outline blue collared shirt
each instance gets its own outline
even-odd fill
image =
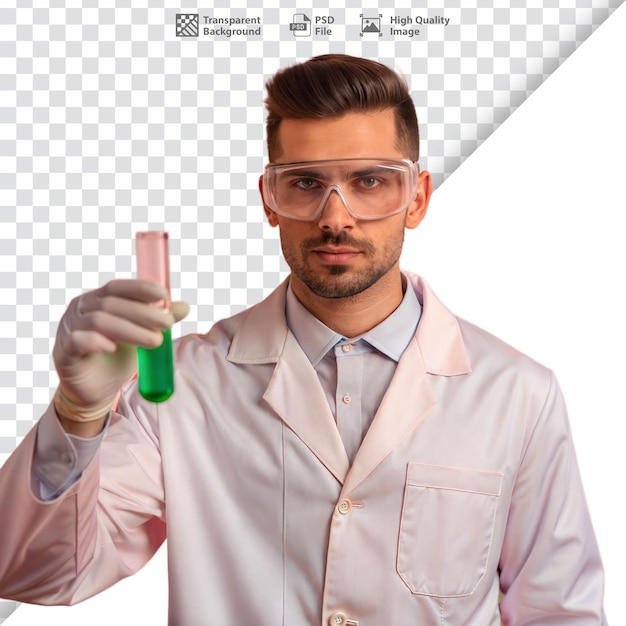
[[[314,316],[300,303],[290,285],[287,290],[286,311],[287,323],[318,375],[351,463],[354,459],[390,383],[401,355],[414,337],[421,314],[421,306],[414,291],[403,276],[404,296],[399,306],[386,319],[370,330],[357,337],[349,338],[335,332]]]

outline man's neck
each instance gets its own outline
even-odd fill
[[[398,268],[397,271],[391,271],[374,284],[364,291],[354,296],[339,298],[328,298],[319,296],[315,294],[292,274],[290,279],[293,290],[298,299],[309,312],[334,331],[346,337],[356,337],[372,329],[389,316],[402,303],[403,291],[401,275]]]

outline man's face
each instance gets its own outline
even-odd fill
[[[350,214],[337,193],[331,193],[319,218],[313,221],[301,221],[278,215],[265,204],[265,209],[270,225],[279,227],[283,254],[292,272],[292,283],[299,296],[303,288],[322,298],[342,298],[354,296],[379,283],[384,278],[399,279],[399,262],[405,227],[414,228],[419,224],[426,210],[430,193],[430,178],[426,171],[420,174],[420,186],[416,197],[406,211],[390,217],[368,221],[356,219]],[[398,146],[393,110],[368,113],[351,113],[338,118],[316,119],[286,119],[281,122],[278,133],[280,150],[276,163],[284,163],[351,158],[405,158]]]

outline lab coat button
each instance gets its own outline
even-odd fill
[[[330,626],[359,626],[359,622],[351,619],[348,619],[345,614],[339,612],[335,612],[331,617],[329,621]]]
[[[348,499],[343,499],[339,502],[338,506],[338,510],[340,513],[345,515],[350,509],[352,505],[351,501]]]

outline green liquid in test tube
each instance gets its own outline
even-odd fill
[[[138,347],[138,378],[139,392],[146,400],[154,402],[163,402],[171,396],[174,390],[174,366],[171,328],[163,331],[163,341],[159,347],[152,349]],[[150,280],[161,283],[166,289],[168,294],[168,301],[163,303],[166,308],[169,304],[170,290],[168,233],[161,231],[136,232],[137,278]]]

